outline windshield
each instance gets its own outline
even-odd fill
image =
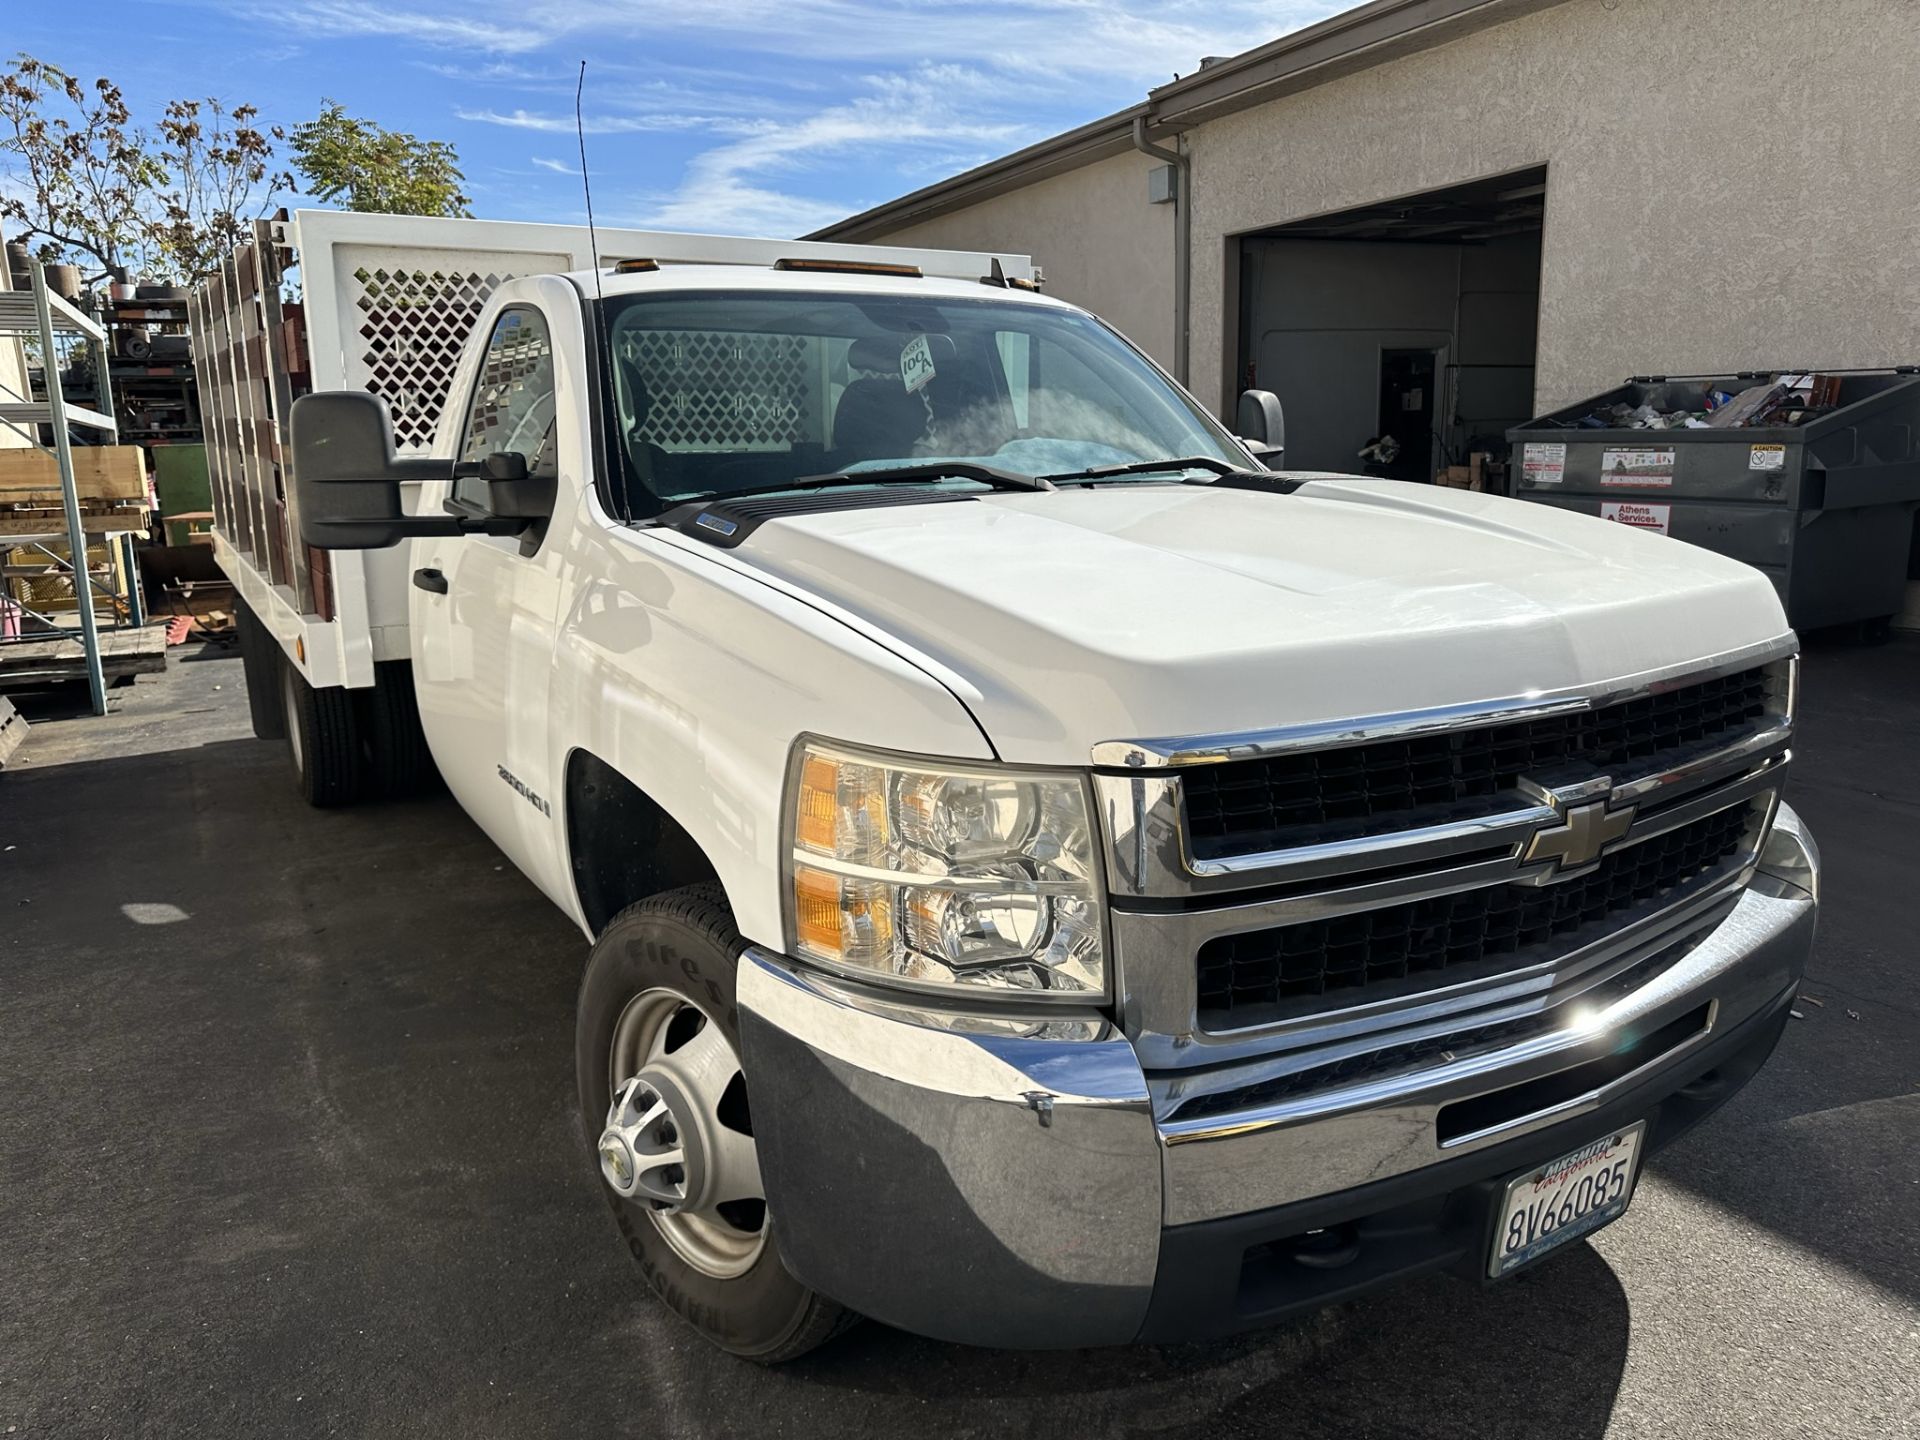
[[[1114,333],[1081,312],[1007,301],[797,293],[703,292],[605,301],[615,430],[607,449],[617,460],[613,509],[630,517],[651,514],[685,500],[777,488],[805,477],[957,460],[1024,476],[1057,475],[1160,459],[1203,457],[1239,467],[1248,463],[1223,432]],[[977,489],[979,481],[956,477],[925,482]]]

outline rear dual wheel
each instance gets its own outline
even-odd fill
[[[309,804],[324,809],[350,804],[360,793],[361,756],[351,694],[341,687],[312,687],[292,664],[281,660],[281,699],[285,732],[296,788]]]
[[[294,665],[276,653],[279,730],[286,738],[297,790],[313,806],[332,809],[368,797],[405,798],[428,792],[439,779],[421,725],[409,664],[403,661],[378,664],[375,686],[356,690],[311,686]],[[251,671],[248,678],[250,704],[255,692]]]
[[[576,1039],[577,1079],[583,1118],[602,1186],[628,1247],[656,1294],[707,1339],[733,1353],[767,1364],[794,1358],[829,1340],[858,1317],[800,1284],[786,1271],[772,1242],[739,1043],[735,995],[738,957],[745,948],[718,885],[703,885],[670,892],[630,907],[610,922],[593,949],[578,1001]]]

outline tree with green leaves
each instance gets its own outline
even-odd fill
[[[328,100],[316,120],[294,127],[290,135],[293,165],[304,180],[307,192],[328,203],[343,203],[351,211],[462,218],[469,215],[467,196],[460,190],[464,180],[454,146],[444,141],[424,141],[409,133],[388,130],[371,121],[349,115],[341,104]]]

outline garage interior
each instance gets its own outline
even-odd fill
[[[1365,472],[1423,483],[1481,453],[1490,467],[1485,488],[1504,489],[1505,430],[1532,417],[1547,171],[1540,167],[1298,221],[1240,237],[1240,371],[1243,386],[1277,393],[1286,411],[1288,468]]]

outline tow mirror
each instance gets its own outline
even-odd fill
[[[1235,431],[1254,455],[1271,469],[1277,469],[1283,464],[1285,443],[1283,410],[1279,398],[1270,391],[1250,389],[1241,393],[1238,401]]]
[[[526,528],[526,520],[489,515],[409,515],[402,501],[403,483],[452,480],[456,470],[451,460],[397,456],[390,412],[384,399],[359,390],[311,393],[294,401],[289,418],[294,496],[302,542],[327,550],[386,548],[407,539],[475,533],[516,534]],[[500,483],[508,495],[540,482],[526,480],[524,459],[514,456],[489,458],[518,460],[518,471],[509,470]],[[546,481],[547,506],[542,515],[551,511],[553,481]],[[490,474],[490,498],[500,498]]]
[[[295,400],[290,413],[293,482],[301,537],[304,543],[322,549],[380,549],[412,537],[460,534],[460,522],[453,517],[408,516],[403,507],[400,487],[403,482],[451,478],[450,462],[397,457],[390,413],[384,399],[362,391],[315,392]]]

